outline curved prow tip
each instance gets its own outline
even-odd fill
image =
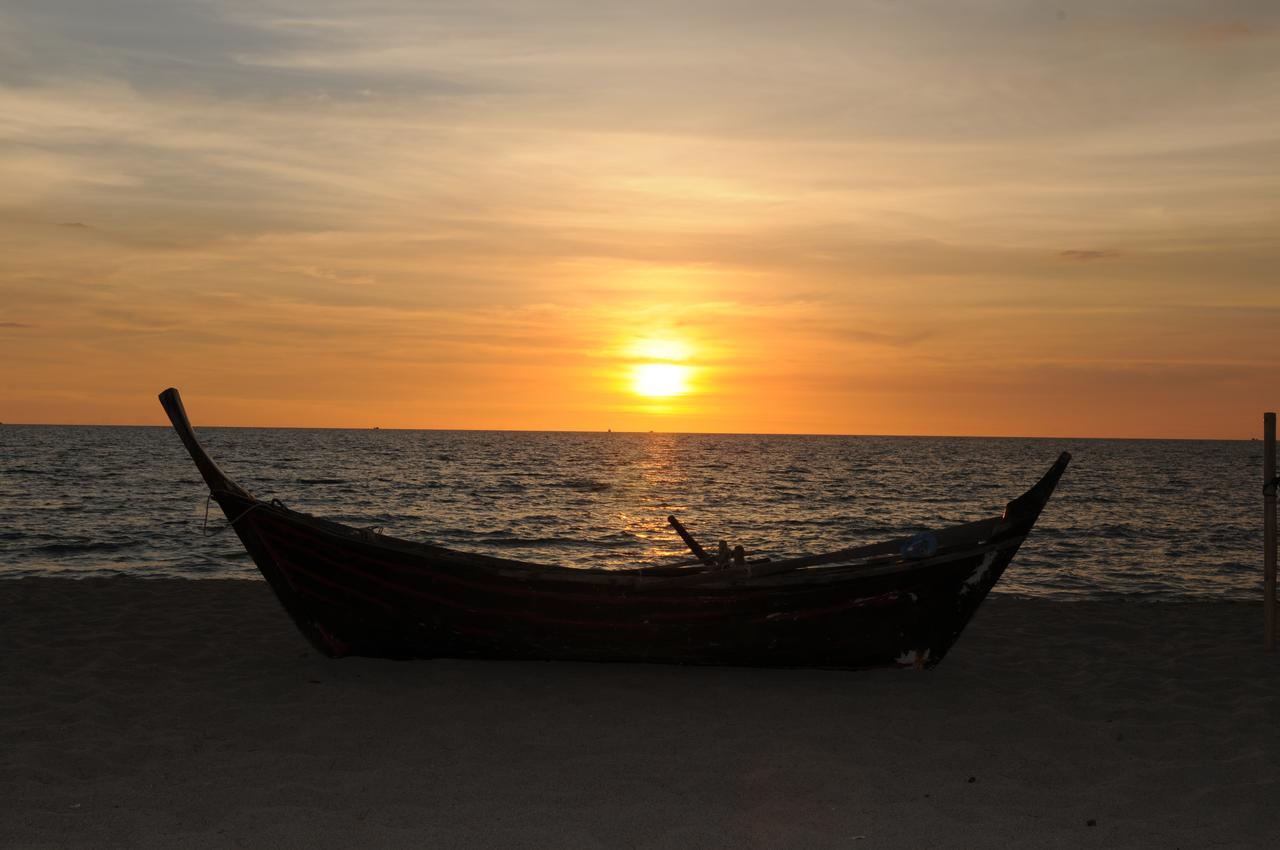
[[[212,459],[199,441],[189,420],[178,390],[170,387],[159,394],[159,399],[169,419],[210,490],[229,492],[245,498],[253,498],[249,493],[229,478]]]
[[[1004,513],[1004,519],[1028,519],[1034,522],[1049,500],[1071,459],[1070,452],[1062,452],[1056,461],[1039,481],[1023,495],[1008,503]]]

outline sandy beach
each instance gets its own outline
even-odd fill
[[[944,664],[934,671],[837,672],[515,662],[327,660],[308,649],[263,582],[44,578],[0,581],[0,611],[5,647],[0,666],[0,845],[12,847],[110,846],[683,847],[1266,847],[1280,837],[1280,659],[1260,650],[1260,605],[1228,602],[1058,602],[992,597]]]

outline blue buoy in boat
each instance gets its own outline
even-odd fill
[[[915,535],[902,546],[901,555],[908,559],[918,559],[930,557],[938,551],[938,541],[935,535],[929,532],[920,532]]]

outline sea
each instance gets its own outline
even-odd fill
[[[705,546],[742,544],[750,555],[775,557],[832,550],[992,516],[1038,479],[1062,450],[1075,456],[1054,497],[997,588],[998,593],[1060,599],[1255,599],[1261,597],[1262,555],[1261,444],[1256,441],[1197,441],[626,433],[202,428],[201,439],[227,473],[260,498],[276,498],[291,508],[403,538],[506,557],[585,568],[613,569],[687,559],[688,553],[665,519],[674,513]],[[167,427],[51,426],[0,425],[0,577],[112,575],[252,579],[260,577],[214,503],[206,513],[207,491],[176,435]]]

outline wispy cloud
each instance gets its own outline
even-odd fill
[[[1253,40],[1280,40],[1280,23],[1272,17],[1269,26],[1238,19],[1226,19],[1196,23],[1186,26],[1183,30],[1184,37],[1192,43],[1216,48]],[[1261,7],[1257,12],[1266,12]]]
[[[1067,249],[1059,252],[1059,256],[1065,259],[1079,261],[1094,261],[1099,260],[1114,259],[1120,256],[1120,252],[1113,249]]]

